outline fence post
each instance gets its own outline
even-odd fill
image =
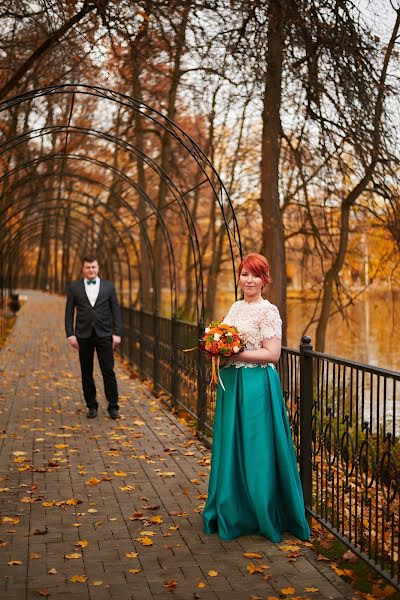
[[[144,317],[144,313],[141,305],[139,316],[139,363],[140,377],[144,379],[144,372],[145,346]]]
[[[171,398],[172,404],[175,408],[177,405],[177,401],[179,393],[179,342],[178,327],[178,323],[176,315],[173,315],[172,319],[171,328],[171,349],[172,365]]]
[[[312,463],[311,432],[312,418],[313,396],[313,357],[309,353],[313,349],[310,343],[312,338],[304,335],[301,340],[300,349],[300,474],[305,504],[307,508],[312,508]]]
[[[153,339],[154,343],[153,348],[153,379],[154,385],[153,392],[156,396],[159,391],[160,358],[160,317],[157,309],[153,314]]]
[[[197,430],[201,437],[204,432],[206,419],[207,405],[207,394],[206,371],[206,364],[204,352],[199,351],[198,375],[197,382],[198,393],[197,404],[197,415],[198,421],[197,426]],[[204,324],[199,322],[198,333],[198,339],[202,338],[204,334]]]

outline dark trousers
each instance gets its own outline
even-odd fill
[[[79,346],[79,355],[81,368],[82,384],[85,401],[88,408],[97,408],[98,404],[96,398],[96,389],[93,377],[94,355],[95,349],[103,378],[105,395],[108,402],[108,409],[113,407],[118,409],[118,392],[117,383],[114,371],[114,360],[112,344],[112,337],[99,337],[93,332],[91,338],[77,338]]]

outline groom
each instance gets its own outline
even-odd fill
[[[88,409],[87,418],[93,418],[97,416],[98,404],[96,400],[96,389],[93,377],[93,371],[94,351],[96,350],[103,378],[105,394],[108,402],[108,411],[112,419],[119,419],[118,392],[117,383],[114,371],[114,363],[113,350],[121,341],[121,315],[114,285],[111,281],[102,280],[98,277],[99,267],[97,259],[92,256],[84,256],[82,263],[83,280],[70,282],[67,288],[67,300],[65,314],[65,329],[69,344],[79,352],[84,397]],[[74,326],[74,313],[76,309],[76,321]]]

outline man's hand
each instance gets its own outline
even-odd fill
[[[112,345],[113,351],[121,342],[121,337],[116,335],[112,335]]]
[[[76,336],[72,336],[68,338],[68,341],[71,346],[76,349],[79,350],[79,345]]]

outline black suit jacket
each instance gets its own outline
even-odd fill
[[[67,300],[65,314],[65,328],[67,337],[75,335],[82,338],[89,338],[92,334],[93,328],[97,336],[102,337],[107,337],[113,335],[121,336],[122,325],[121,322],[121,314],[114,285],[112,282],[100,279],[100,287],[98,297],[95,303],[94,307],[92,307],[86,294],[84,280],[70,282],[67,287]],[[76,321],[74,325],[74,313],[76,310]]]

